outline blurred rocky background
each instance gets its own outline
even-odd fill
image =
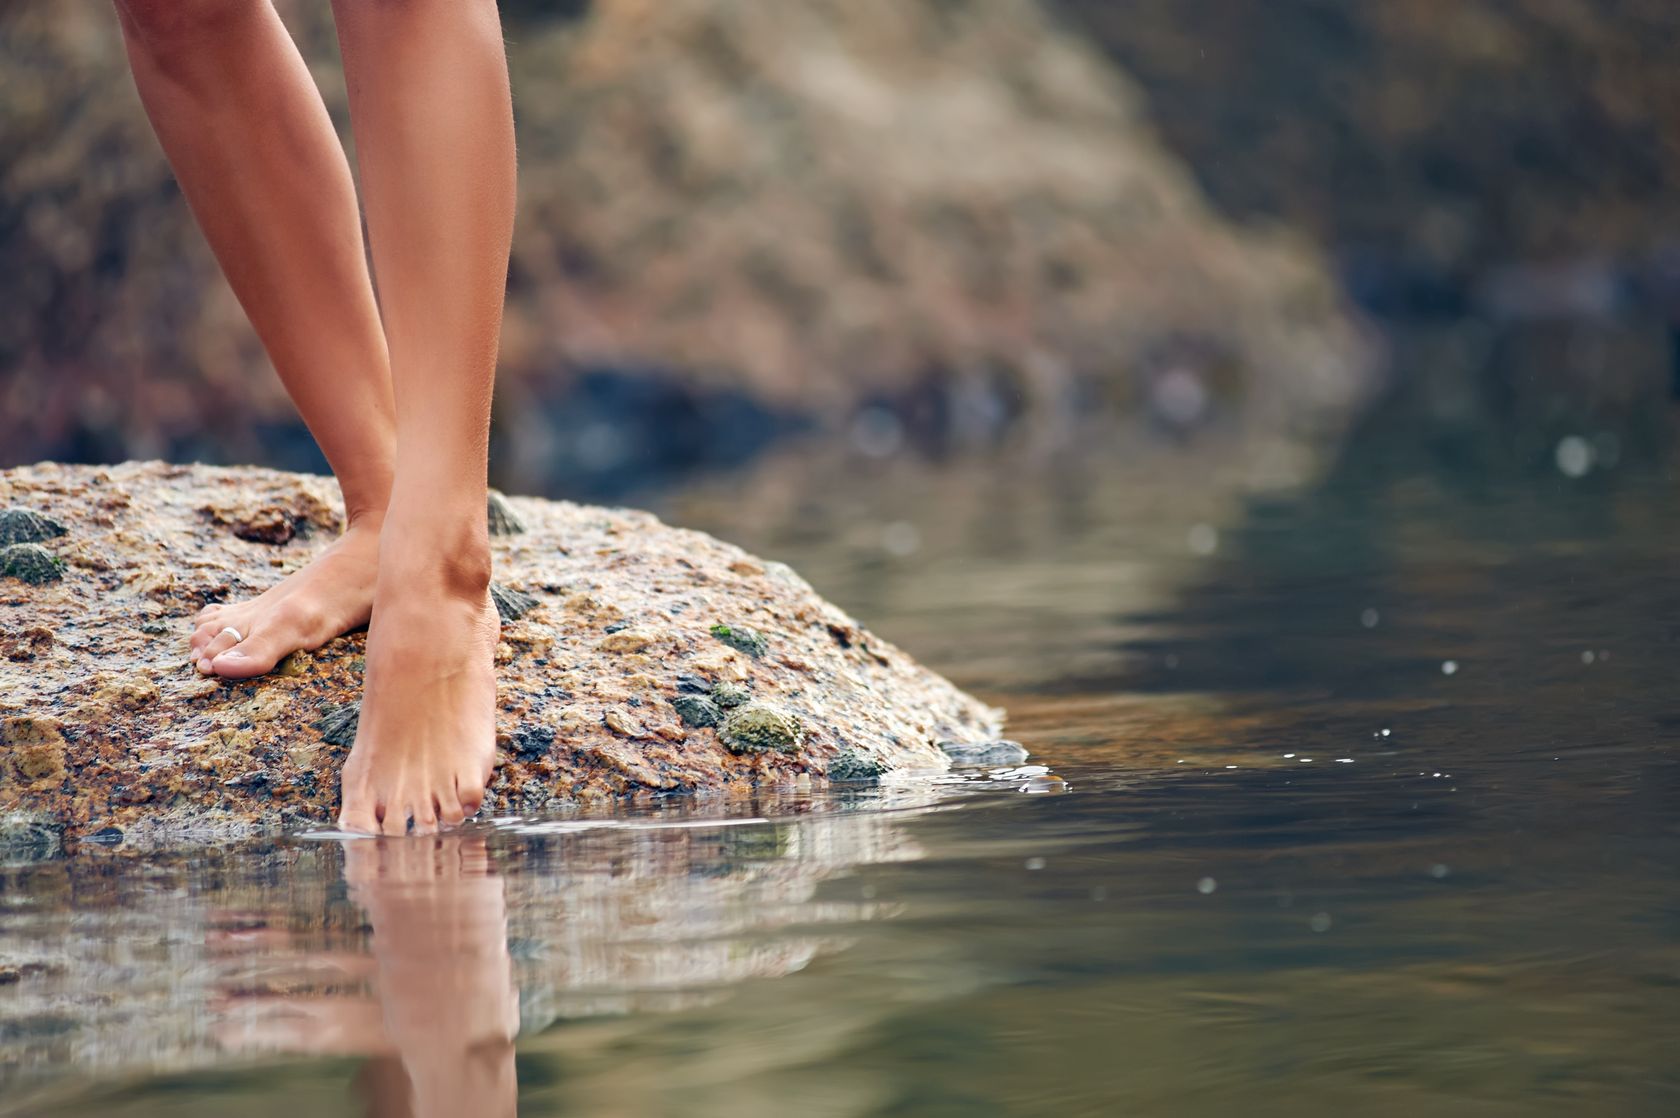
[[[915,449],[938,455],[1253,431],[1293,439],[1339,429],[1397,378],[1428,382],[1424,405],[1449,418],[1501,409],[1556,424],[1587,410],[1652,423],[1667,389],[1680,282],[1680,80],[1672,66],[1680,9],[1660,0],[1395,0],[1391,3],[1127,0],[512,0],[503,4],[521,144],[521,214],[511,269],[492,470],[505,488],[579,496],[620,495],[706,467],[740,463],[791,437],[823,439],[871,458]],[[0,19],[0,463],[157,457],[322,468],[187,213],[135,98],[107,0],[8,0]],[[349,132],[328,4],[279,0],[347,141]]]

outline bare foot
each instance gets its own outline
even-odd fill
[[[457,551],[447,560],[417,561],[413,558],[438,537],[422,529],[401,526],[388,518],[366,657],[365,688],[355,743],[343,769],[340,826],[348,830],[395,835],[430,832],[459,823],[478,810],[494,764],[494,715],[496,695],[493,661],[500,623],[488,593],[489,563],[487,544],[483,546],[483,561],[465,574]]]
[[[257,597],[240,603],[211,605],[199,612],[191,639],[192,656],[200,672],[231,678],[247,678],[267,673],[286,655],[297,649],[313,649],[368,622],[376,583],[380,526],[377,520],[360,520],[307,565]],[[235,635],[224,632],[230,626],[245,638],[236,643]]]

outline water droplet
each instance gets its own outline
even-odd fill
[[[1387,737],[1391,735],[1391,728],[1383,728],[1380,732],[1383,737]]]
[[[1448,876],[1450,872],[1449,868],[1446,864],[1438,863],[1431,866],[1429,872],[1431,876],[1437,879],[1442,879]]]
[[[1286,753],[1282,755],[1286,759],[1290,759],[1295,757],[1297,755],[1294,753]]]
[[[1556,446],[1554,455],[1557,468],[1566,476],[1572,478],[1582,477],[1592,468],[1595,456],[1594,448],[1587,440],[1575,435],[1569,435],[1561,439]]]
[[[1217,888],[1217,881],[1212,877],[1203,877],[1197,883],[1197,888],[1198,892],[1204,895],[1212,894]]]
[[[1326,912],[1319,912],[1311,917],[1309,924],[1310,929],[1317,933],[1327,932],[1332,924],[1332,917]]]
[[[1595,662],[1595,653],[1591,650],[1586,650],[1581,653],[1581,660],[1583,664],[1590,665]]]
[[[1361,623],[1364,628],[1370,629],[1374,628],[1379,624],[1380,618],[1379,612],[1374,608],[1368,607],[1361,612],[1360,619]]]
[[[1187,546],[1193,554],[1204,556],[1211,555],[1217,550],[1219,543],[1219,532],[1212,524],[1198,523],[1191,526],[1187,533]]]
[[[1101,902],[1106,901],[1108,894],[1106,887],[1099,886],[1093,888],[1090,893],[1091,900],[1095,902]]]
[[[1165,667],[1169,669],[1176,669],[1179,664],[1179,658],[1177,654],[1170,653],[1165,656],[1164,661]]]
[[[1337,758],[1336,761],[1338,763],[1354,763],[1354,759],[1350,757],[1345,757],[1343,758]]]
[[[1036,856],[1027,859],[1025,862],[1025,868],[1030,871],[1035,871],[1044,869],[1047,864],[1045,858]]]
[[[1450,676],[1458,672],[1459,666],[1456,660],[1447,660],[1442,663],[1441,668],[1442,674]]]

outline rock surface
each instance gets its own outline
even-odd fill
[[[334,537],[340,522],[336,485],[329,478],[255,469],[131,463],[113,467],[34,466],[0,473],[0,505],[30,510],[62,524],[67,532],[40,545],[62,563],[63,578],[42,584],[0,577],[0,831],[116,842],[134,835],[237,834],[330,820],[336,810],[338,769],[354,736],[365,633],[353,633],[287,659],[272,675],[245,682],[200,676],[185,659],[191,617],[205,603],[249,596],[300,566]],[[1001,715],[956,689],[822,599],[792,571],[696,532],[667,527],[647,513],[516,498],[507,503],[527,530],[493,537],[498,585],[530,606],[504,624],[499,649],[498,772],[491,789],[490,811],[529,814],[583,802],[822,778],[836,761],[849,779],[861,770],[944,769],[950,761],[938,743],[996,738]],[[684,718],[685,699],[703,699],[713,718]]]

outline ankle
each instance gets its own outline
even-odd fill
[[[482,602],[491,581],[492,565],[487,528],[481,510],[472,518],[427,516],[387,516],[379,532],[379,579],[418,590]]]
[[[344,534],[356,533],[376,536],[380,534],[386,515],[386,508],[382,505],[376,508],[369,507],[359,508],[346,507]]]

